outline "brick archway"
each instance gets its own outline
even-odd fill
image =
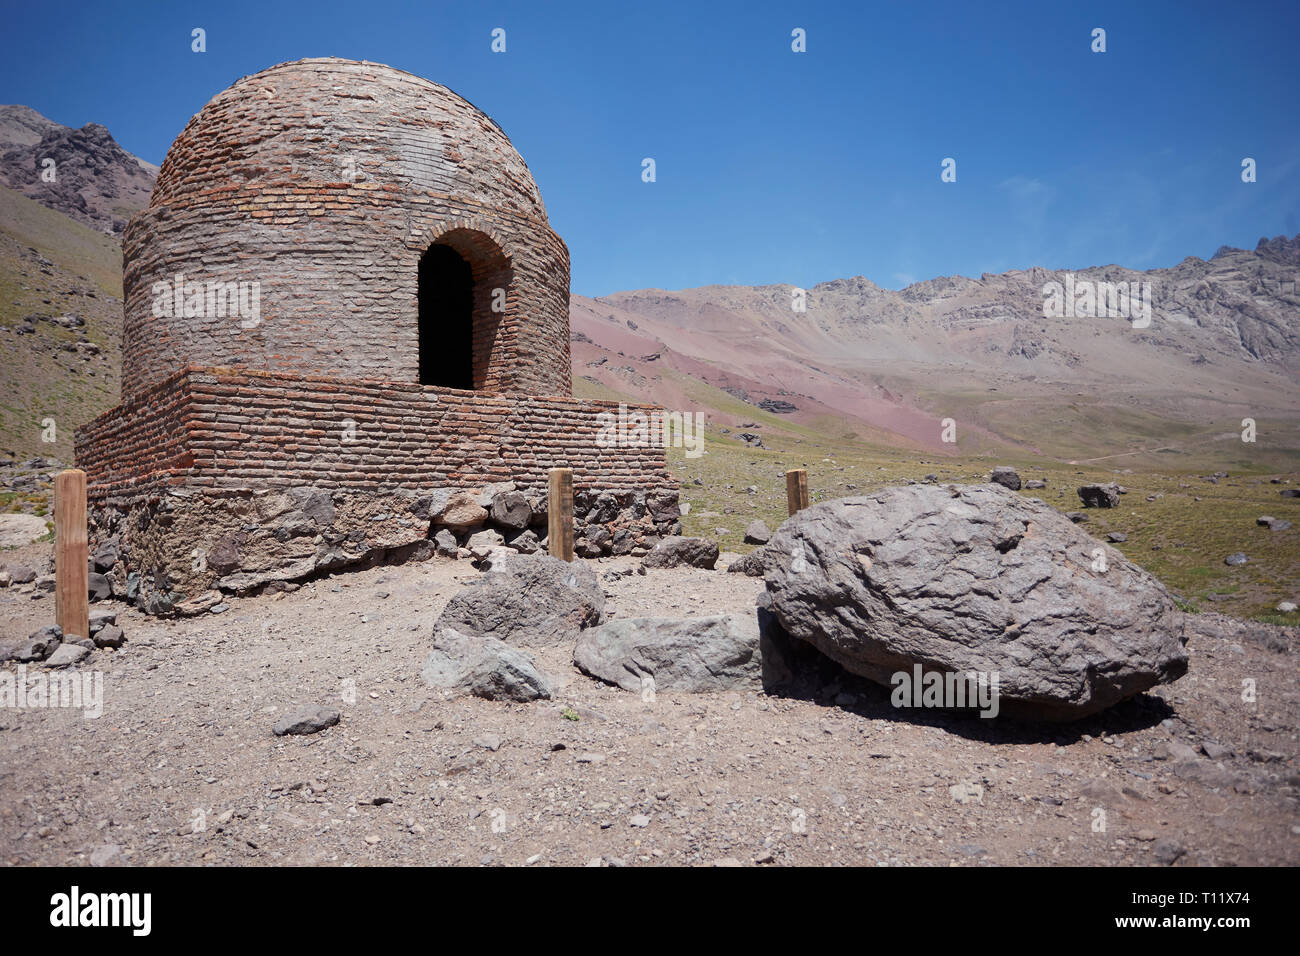
[[[487,232],[467,225],[455,224],[434,236],[421,251],[417,273],[417,299],[420,357],[419,381],[424,384],[492,391],[505,391],[511,381],[510,360],[506,347],[506,331],[515,313],[515,293],[510,259],[495,238]]]

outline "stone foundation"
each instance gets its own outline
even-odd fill
[[[106,572],[115,594],[154,614],[194,613],[218,604],[223,594],[247,594],[349,568],[455,553],[473,540],[476,551],[497,542],[527,552],[545,548],[547,472],[554,466],[573,467],[575,488],[575,551],[580,557],[644,553],[662,536],[680,531],[677,485],[665,468],[663,448],[602,448],[600,413],[617,411],[617,404],[444,389],[407,383],[358,382],[225,369],[189,368],[134,397],[77,431],[77,460],[88,473],[92,549],[113,559]]]

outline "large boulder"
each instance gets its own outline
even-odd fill
[[[809,643],[851,671],[883,684],[915,665],[941,672],[997,674],[1003,713],[1070,720],[1093,713],[1160,683],[1178,679],[1188,668],[1181,623],[1170,594],[1154,577],[1126,560],[1120,552],[1086,535],[1062,514],[997,485],[939,486],[918,484],[815,505],[786,520],[766,549],[766,583],[773,613],[790,636]]]
[[[450,627],[442,627],[435,633],[433,649],[423,665],[421,675],[426,684],[432,687],[490,699],[523,702],[538,699],[550,699],[554,694],[555,681],[537,666],[535,659],[528,652],[510,646],[494,637],[466,634]]]
[[[719,554],[719,547],[716,541],[701,538],[670,536],[657,543],[649,553],[643,558],[642,563],[646,568],[669,568],[683,566],[690,566],[713,570]]]
[[[437,622],[436,629],[449,627],[468,635],[490,636],[514,645],[553,645],[576,636],[579,630],[599,623],[603,617],[604,593],[593,571],[583,564],[565,561],[546,555],[522,556],[510,552],[508,558],[493,563],[491,571],[452,597]]]
[[[697,618],[643,618],[617,619],[581,633],[572,659],[584,673],[627,690],[643,691],[648,677],[656,690],[703,692],[762,686],[757,622],[727,615]]]

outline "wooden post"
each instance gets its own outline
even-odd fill
[[[89,637],[88,606],[88,555],[86,475],[82,470],[70,469],[57,474],[54,485],[56,600],[56,624],[62,629],[64,636]]]
[[[548,505],[548,548],[550,555],[566,561],[572,561],[574,556],[573,495],[573,474],[571,468],[553,468],[549,470]]]
[[[786,474],[787,484],[787,498],[789,515],[793,516],[798,511],[809,506],[809,494],[807,482],[807,473],[805,469],[788,470]]]

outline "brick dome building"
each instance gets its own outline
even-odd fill
[[[445,529],[461,543],[481,529],[495,530],[520,551],[534,550],[545,531],[545,475],[555,465],[573,467],[579,554],[637,553],[679,525],[676,484],[667,473],[662,445],[613,446],[600,438],[619,406],[571,398],[568,249],[553,228],[527,165],[492,119],[444,87],[388,66],[337,59],[312,59],[271,67],[220,92],[186,125],[164,160],[149,206],[131,221],[125,233],[122,404],[77,431],[77,460],[88,473],[92,528],[116,591],[155,613],[200,611],[222,598],[360,564],[432,553],[436,534]]]
[[[239,81],[206,104],[176,139],[161,168],[149,207],[131,222],[124,239],[124,388],[129,394],[157,383],[183,365],[232,366],[360,379],[371,378],[511,393],[570,394],[568,326],[569,261],[567,248],[548,223],[545,206],[528,166],[490,117],[445,87],[387,66],[334,59],[313,59],[280,65]],[[206,294],[209,284],[258,283],[260,314],[232,323],[228,304]],[[179,309],[174,299],[177,274],[189,288]]]

